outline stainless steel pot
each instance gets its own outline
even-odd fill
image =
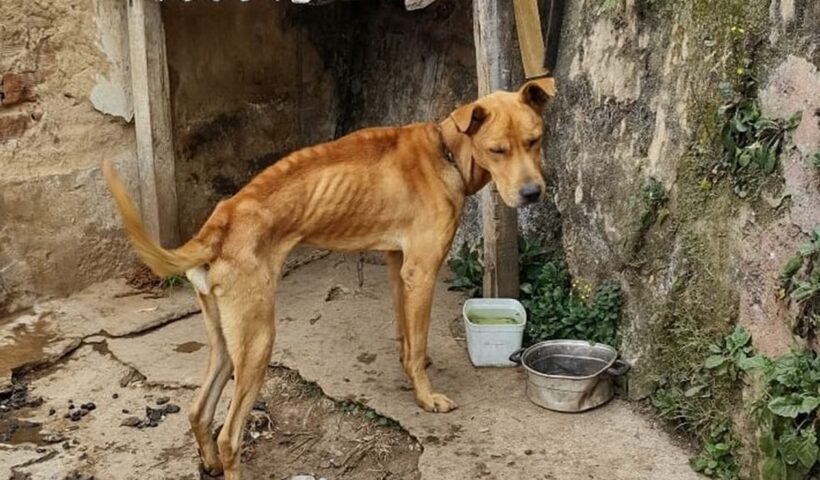
[[[522,364],[527,371],[526,395],[535,404],[548,409],[564,412],[582,412],[604,404],[610,400],[614,394],[611,378],[625,374],[630,368],[629,364],[618,359],[617,351],[609,345],[579,340],[547,340],[517,351],[510,356],[510,361]]]

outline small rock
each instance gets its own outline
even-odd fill
[[[69,418],[71,417],[71,413],[65,413],[63,417],[64,418]]]
[[[130,416],[125,419],[121,422],[120,426],[134,427],[138,426],[141,422],[141,421],[142,420],[135,416]]]
[[[157,399],[156,402],[157,405],[163,405],[169,402],[170,400],[170,398],[168,396],[164,396]]]
[[[65,438],[61,435],[51,433],[53,434],[47,434],[43,436],[43,441],[49,444],[53,444],[61,442],[65,440]]]
[[[123,409],[121,410],[123,414],[128,414],[131,412],[127,409]]]
[[[163,410],[165,414],[172,414],[180,412],[181,408],[177,405],[173,404],[166,404]]]
[[[42,447],[37,447],[39,448],[35,448],[35,452],[39,454],[45,453],[47,450],[46,448]]]
[[[154,409],[150,407],[146,407],[146,416],[150,421],[155,422],[161,419],[165,409]]]
[[[158,426],[158,421],[151,421],[147,423],[147,426],[153,428]]]
[[[67,441],[66,441],[61,444],[62,448],[66,450],[70,449],[71,447],[70,443]]]
[[[74,410],[70,415],[70,419],[75,422],[80,420],[84,415],[84,412],[81,410]]]
[[[69,410],[71,410],[75,409],[75,405],[73,404],[69,404],[69,407],[68,405]]]
[[[532,455],[533,453],[534,452],[530,449],[526,449],[524,452],[525,455]]]
[[[56,413],[56,409],[54,408],[50,408],[48,412],[48,415],[51,416],[55,414]]]
[[[96,409],[96,407],[95,403],[91,402],[87,402],[89,403],[82,404],[80,408],[87,411],[92,411]]]
[[[118,393],[113,393],[112,395],[112,399],[118,399],[119,396]]]
[[[263,401],[256,401],[253,407],[253,410],[260,411],[266,411],[267,409],[266,403]]]

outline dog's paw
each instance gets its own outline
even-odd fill
[[[417,400],[420,406],[426,411],[434,413],[447,413],[457,408],[457,404],[446,396],[445,394],[433,393],[425,398],[418,398]]]
[[[213,467],[209,467],[202,463],[199,464],[200,480],[206,480],[221,479],[223,471],[221,465]]]

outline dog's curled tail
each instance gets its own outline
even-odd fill
[[[206,263],[212,260],[211,248],[197,239],[193,239],[178,249],[169,250],[161,247],[152,240],[146,231],[136,207],[128,195],[125,187],[119,178],[108,160],[102,160],[102,171],[107,185],[113,196],[133,246],[141,259],[155,274],[163,278],[176,274],[182,273],[189,269]]]

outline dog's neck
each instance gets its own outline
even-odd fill
[[[489,172],[478,165],[473,156],[472,139],[468,136],[458,131],[453,120],[449,117],[437,125],[442,146],[444,158],[455,165],[461,176],[465,187],[465,195],[469,196],[481,190],[491,179]]]

